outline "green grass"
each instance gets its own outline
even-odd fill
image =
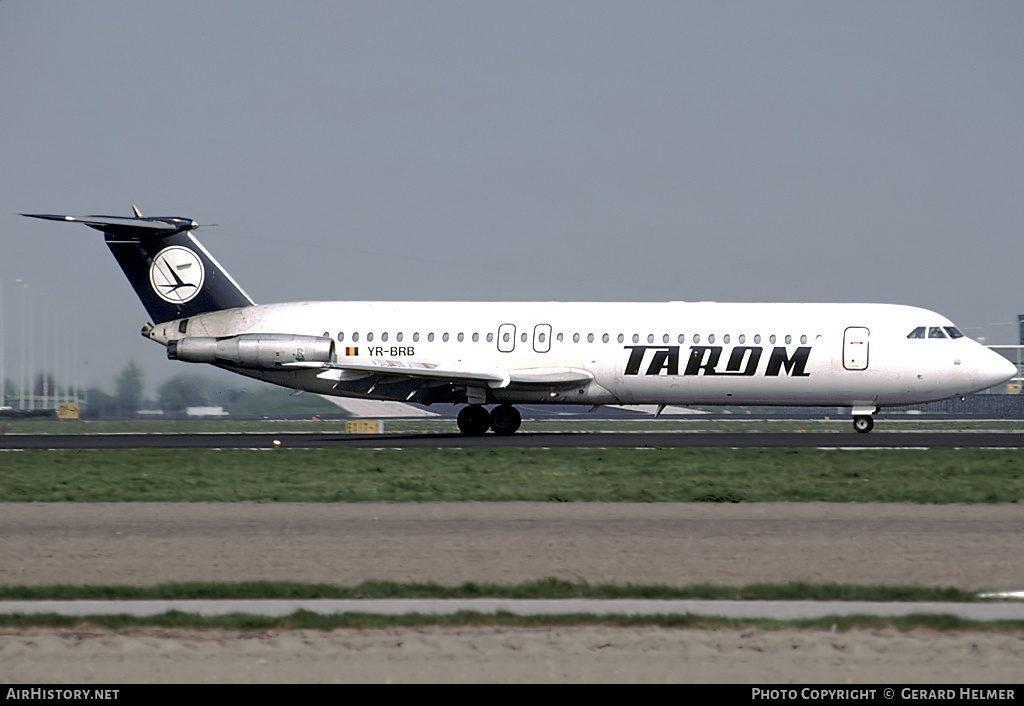
[[[0,587],[0,600],[69,600],[323,598],[577,598],[643,598],[666,599],[904,601],[972,602],[980,600],[975,593],[952,588],[804,584],[757,584],[739,588],[706,584],[682,587],[625,585],[589,585],[552,578],[514,585],[466,583],[458,586],[385,582],[366,582],[354,587],[280,582],[208,583],[177,583],[148,586],[22,586]],[[599,625],[618,627],[654,626],[684,629],[737,629],[741,628],[831,630],[880,629],[954,631],[970,630],[1017,631],[1024,629],[1024,621],[975,622],[947,615],[914,615],[902,617],[836,616],[804,620],[732,619],[690,615],[640,616],[579,614],[532,616],[519,616],[505,612],[493,614],[467,611],[450,615],[346,613],[324,615],[302,610],[282,618],[242,614],[208,617],[176,610],[153,616],[106,615],[73,617],[50,614],[0,614],[0,627],[15,629],[30,627],[80,628],[87,625],[125,631],[155,627],[173,629],[221,629],[251,631],[309,629],[319,630],[430,626],[517,626],[521,627]]]
[[[954,588],[935,588],[919,586],[878,586],[847,584],[754,584],[742,587],[701,584],[689,586],[590,584],[547,578],[541,580],[510,585],[469,582],[454,586],[431,583],[400,583],[384,581],[368,581],[355,586],[328,584],[259,581],[226,583],[208,582],[170,583],[142,586],[120,585],[83,585],[0,586],[0,600],[159,600],[232,599],[309,599],[462,598],[553,599],[581,598],[598,599],[782,600],[977,602],[978,593]]]
[[[947,503],[1015,502],[1024,499],[1024,451],[1012,449],[844,450],[800,449],[522,449],[502,448],[369,450],[333,448],[261,450],[109,450],[9,451],[0,453],[0,502],[244,502],[424,502],[428,501],[663,502],[767,502],[790,501]]]

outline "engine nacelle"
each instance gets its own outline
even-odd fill
[[[328,363],[334,360],[334,341],[325,337],[282,334],[244,334],[222,339],[210,337],[188,337],[167,343],[168,359],[199,363],[225,364],[254,369],[273,369],[287,363],[302,362],[313,362]]]

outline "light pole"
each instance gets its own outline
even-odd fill
[[[3,284],[0,279],[0,408],[6,407],[6,393],[5,372],[6,354],[4,333],[6,328],[6,321],[3,314]]]
[[[25,389],[27,358],[28,360],[27,345],[27,295],[25,291],[29,286],[23,279],[16,279],[15,283],[21,286],[20,298],[21,302],[21,352],[19,390],[20,400],[20,408],[24,411],[26,404]]]

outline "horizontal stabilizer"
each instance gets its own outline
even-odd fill
[[[183,231],[196,229],[198,225],[194,220],[176,217],[131,218],[108,216],[77,216],[50,214],[20,214],[27,217],[82,224],[116,237],[125,238],[165,237]]]

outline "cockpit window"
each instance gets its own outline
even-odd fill
[[[954,339],[960,338],[965,336],[955,326],[937,327],[928,327],[920,326],[911,331],[907,336],[908,339],[922,339],[926,338],[933,339],[943,339],[947,338]]]

